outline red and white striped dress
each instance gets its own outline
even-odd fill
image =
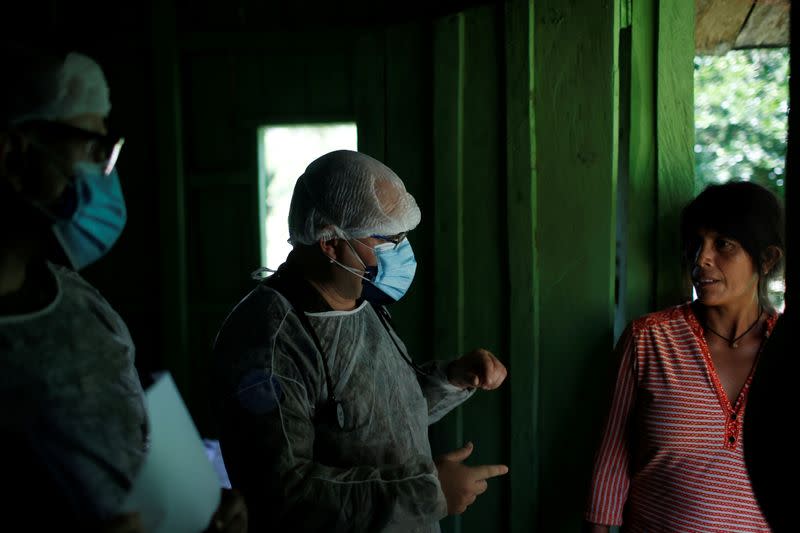
[[[622,357],[611,409],[595,464],[586,519],[594,524],[623,525],[626,532],[768,532],[769,528],[755,499],[745,465],[742,442],[742,423],[752,372],[734,404],[729,401],[716,373],[702,328],[690,305],[685,304],[635,320],[619,343]],[[768,317],[764,334],[768,337],[777,319],[776,314]]]

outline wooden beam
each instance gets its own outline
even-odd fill
[[[730,50],[745,22],[754,4],[753,0],[696,0],[694,7],[696,20],[694,33],[695,49],[698,54],[724,53]]]
[[[659,0],[658,14],[656,90],[657,174],[657,209],[658,239],[656,282],[657,286],[656,307],[661,308],[680,303],[691,296],[691,288],[683,271],[680,258],[679,218],[681,209],[694,195],[694,71],[693,64],[695,52],[692,43],[694,5],[692,0]]]
[[[621,126],[630,128],[629,168],[627,188],[627,205],[623,216],[626,220],[624,231],[626,240],[624,303],[619,322],[626,324],[631,320],[654,310],[656,297],[654,265],[656,256],[656,219],[653,215],[657,206],[656,177],[656,60],[657,2],[648,1],[634,3],[631,32],[630,97],[630,122]]]
[[[511,398],[510,455],[511,485],[510,513],[512,518],[510,531],[519,533],[533,531],[539,515],[539,483],[540,459],[537,444],[539,413],[538,389],[540,373],[540,358],[537,340],[539,336],[539,277],[538,258],[533,254],[536,247],[536,228],[535,206],[537,201],[535,159],[535,143],[533,55],[534,9],[532,0],[512,0],[505,3],[505,61],[507,161],[507,213],[509,265],[508,278],[509,302],[509,383]]]
[[[618,35],[620,23],[620,2],[536,0],[534,24],[533,95],[536,119],[536,200],[534,212],[536,227],[534,257],[538,271],[538,336],[536,438],[534,448],[528,451],[539,460],[538,518],[528,531],[580,531],[596,439],[604,416],[603,407],[595,399],[602,396],[605,384],[596,377],[605,371],[613,348],[616,215],[616,182],[618,135]]]
[[[173,2],[153,0],[153,59],[154,67],[157,162],[159,193],[160,245],[162,292],[161,293],[162,345],[164,365],[172,372],[175,383],[190,404],[191,388],[190,364],[188,357],[187,264],[185,200],[184,196],[182,131],[179,62],[176,34],[176,20]]]
[[[735,41],[734,48],[740,49],[744,48],[788,46],[790,41],[789,25],[790,21],[790,0],[759,0],[752,11],[745,24]]]
[[[463,163],[464,137],[464,80],[465,74],[464,41],[464,14],[459,14],[441,19],[434,24],[433,54],[436,67],[433,78],[434,208],[435,218],[433,232],[435,270],[434,275],[435,290],[433,294],[434,318],[433,346],[438,358],[445,359],[457,357],[463,352],[464,324],[464,239],[463,231],[464,201],[463,197],[464,177]],[[463,411],[459,408],[431,428],[431,445],[435,453],[450,451],[463,445]],[[461,533],[461,516],[449,517],[441,523],[445,533]]]
[[[506,189],[503,173],[506,152],[505,133],[505,113],[502,78],[503,66],[497,57],[504,52],[501,43],[503,12],[499,6],[470,8],[464,14],[465,71],[464,75],[463,178],[464,291],[464,350],[482,347],[488,349],[507,365],[508,290]],[[473,440],[476,448],[469,460],[474,464],[509,464],[507,436],[511,423],[509,416],[509,383],[487,394],[478,393],[462,407],[464,423],[464,440]],[[464,533],[484,533],[488,531],[507,531],[508,515],[509,475],[490,481],[489,490],[478,498],[461,526]]]

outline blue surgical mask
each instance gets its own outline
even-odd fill
[[[374,267],[366,267],[365,279],[363,285],[362,297],[366,300],[376,304],[383,305],[393,303],[399,300],[406,294],[412,283],[416,270],[417,263],[409,240],[406,238],[398,244],[388,243],[377,245],[374,250],[378,265]]]
[[[105,174],[102,165],[89,162],[78,162],[73,166],[74,178],[73,186],[74,202],[74,209],[70,209],[70,213],[54,213],[52,230],[74,270],[79,270],[96,261],[106,254],[119,237],[125,225],[127,216],[125,203],[116,169],[112,170],[109,174]]]

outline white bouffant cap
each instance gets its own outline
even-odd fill
[[[25,50],[14,50],[10,62],[12,69],[8,70],[9,76],[4,81],[2,109],[2,118],[6,125],[12,125],[34,120],[62,120],[89,113],[98,114],[106,118],[111,109],[108,84],[100,66],[92,59],[85,55],[73,52],[68,54],[60,60],[38,54]]]
[[[289,218],[290,242],[294,245],[316,243],[319,239],[344,238],[361,238],[376,234],[389,236],[414,229],[421,221],[421,213],[413,196],[407,192],[402,180],[388,167],[379,161],[362,153],[345,150],[339,150],[323,155],[311,163],[297,181],[292,197]]]

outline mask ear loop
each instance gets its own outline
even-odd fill
[[[373,280],[369,278],[364,275],[367,271],[367,266],[356,252],[353,247],[347,239],[343,239],[352,252],[364,268],[364,270],[360,271],[356,269],[343,264],[335,259],[329,257],[329,263],[335,264],[339,266],[350,273],[361,279],[370,283],[374,284]],[[362,243],[362,245],[367,246]]]
[[[355,249],[350,243],[350,241],[345,239],[345,242],[357,259],[364,269],[364,272],[368,271],[367,270],[367,266],[363,261],[362,259],[355,250]],[[356,242],[361,242],[356,239],[355,238]]]

